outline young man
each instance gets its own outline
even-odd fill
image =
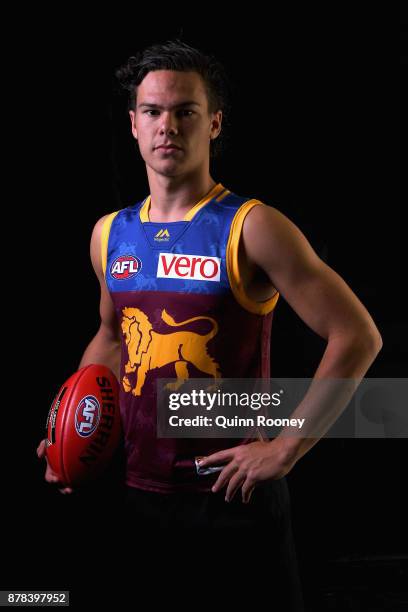
[[[287,486],[284,476],[315,442],[315,438],[284,437],[228,446],[228,440],[159,439],[156,435],[156,379],[161,378],[188,378],[207,376],[230,378],[270,377],[269,362],[271,323],[277,299],[281,294],[308,326],[327,341],[327,347],[314,377],[362,379],[381,348],[381,336],[368,312],[339,275],[318,257],[300,230],[279,211],[255,199],[238,196],[210,176],[210,150],[221,134],[223,114],[223,86],[220,68],[215,60],[182,43],[173,42],[148,48],[119,70],[120,79],[129,92],[131,129],[145,163],[150,193],[142,202],[104,216],[96,223],[91,240],[91,259],[101,287],[100,329],[85,351],[80,364],[105,363],[117,374],[121,387],[121,406],[127,463],[126,481],[129,504],[141,523],[153,526],[260,527],[273,538],[277,563],[286,558],[288,580],[296,583]],[[202,476],[194,460],[203,455]],[[208,474],[206,469],[222,465],[222,471]],[[48,467],[46,477],[50,482],[54,476]],[[41,457],[45,446],[42,442],[38,451]]]

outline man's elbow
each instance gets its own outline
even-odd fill
[[[383,346],[383,340],[381,335],[377,330],[377,353],[378,351],[379,353]]]
[[[366,348],[367,352],[372,353],[375,358],[381,350],[383,346],[383,341],[382,337],[380,333],[376,327],[374,327],[365,332],[361,334],[361,339],[362,345]]]
[[[381,335],[375,326],[371,326],[367,327],[363,326],[359,326],[358,328],[351,328],[345,333],[336,335],[336,341],[340,338],[341,343],[345,346],[351,348],[355,351],[358,350],[366,354],[370,354],[376,357],[380,351],[383,345],[383,341]]]
[[[376,355],[380,352],[383,346],[383,342],[382,337],[380,333],[379,332],[376,338],[376,343],[375,347]]]
[[[114,326],[107,325],[101,322],[100,326],[96,335],[104,341],[112,344],[116,344],[120,346],[121,340],[118,327]]]

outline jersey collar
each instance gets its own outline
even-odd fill
[[[218,183],[198,202],[187,212],[182,221],[191,221],[196,214],[211,200],[221,195],[225,190],[224,186],[220,183]],[[151,200],[151,196],[149,195],[144,202],[140,210],[140,219],[142,223],[150,222],[149,215],[150,206]]]

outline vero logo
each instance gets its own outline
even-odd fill
[[[219,257],[200,256],[194,255],[167,253],[160,253],[157,271],[157,277],[162,278],[185,279],[190,279],[204,281],[211,281],[220,282],[220,267],[221,261]]]

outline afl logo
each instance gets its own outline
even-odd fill
[[[131,278],[137,274],[141,270],[142,264],[141,260],[137,257],[130,255],[123,255],[116,258],[112,264],[110,269],[110,273],[112,277],[118,280],[125,280]]]
[[[75,428],[79,436],[84,437],[90,436],[96,429],[99,423],[101,409],[98,401],[93,395],[88,395],[81,400],[77,407],[75,415]]]

